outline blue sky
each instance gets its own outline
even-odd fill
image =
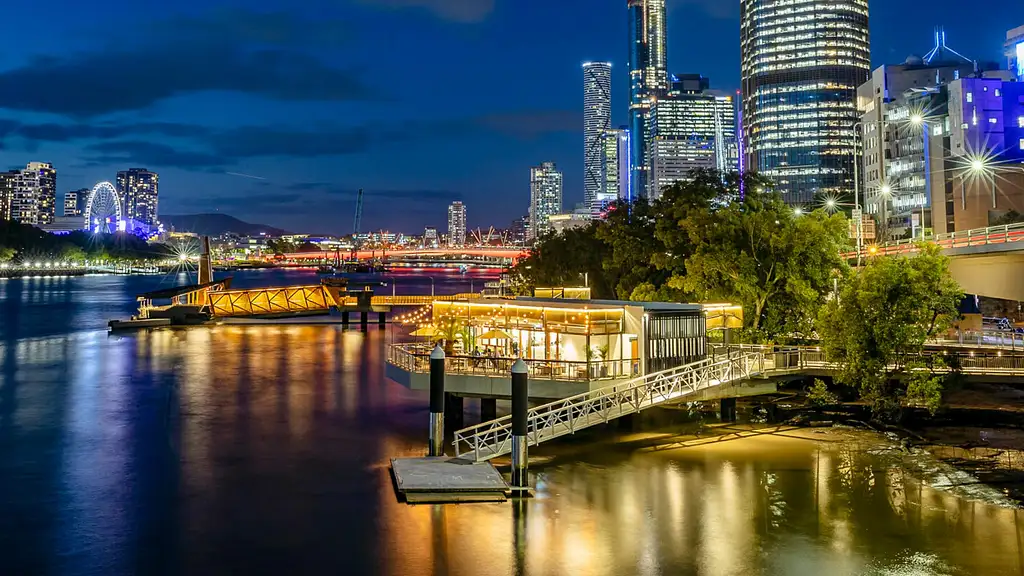
[[[466,202],[470,227],[504,226],[527,210],[529,166],[551,159],[565,172],[566,205],[582,200],[582,61],[607,60],[614,62],[614,123],[626,123],[626,9],[624,0],[184,0],[169,2],[51,0],[41,12],[37,0],[5,0],[5,21],[12,22],[0,39],[0,167],[13,167],[34,160],[54,162],[58,170],[58,192],[90,186],[128,167],[146,167],[161,173],[161,214],[221,212],[294,230],[350,233],[356,189],[366,188],[364,229],[419,231],[425,225],[442,226],[450,200]],[[908,54],[928,52],[934,25],[944,24],[952,47],[974,59],[999,59],[1006,30],[1024,23],[1020,0],[979,0],[968,18],[960,0],[929,0],[925,16],[919,0],[873,0],[871,8],[874,63],[900,63]],[[669,69],[709,75],[715,88],[735,90],[739,85],[738,2],[734,0],[669,0]]]

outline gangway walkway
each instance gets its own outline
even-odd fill
[[[661,372],[650,374],[619,384],[595,390],[534,408],[528,411],[527,432],[527,445],[534,445],[649,408],[672,402],[678,402],[707,388],[746,380],[763,372],[765,355],[759,351],[737,354],[734,358],[704,360]],[[457,431],[454,442],[457,456],[483,461],[510,453],[512,444],[511,415]]]

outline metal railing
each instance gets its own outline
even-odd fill
[[[536,379],[575,382],[585,382],[605,380],[614,380],[633,377],[639,373],[639,360],[634,359],[612,360],[574,361],[531,359],[523,359],[526,364],[530,379]],[[464,355],[447,355],[444,370],[449,374],[509,377],[512,365],[519,358]],[[393,344],[388,347],[387,362],[408,372],[421,373],[429,373],[429,357],[432,347],[419,344]]]
[[[595,390],[534,408],[527,412],[527,444],[534,445],[661,404],[682,400],[701,390],[726,383],[744,380],[762,372],[764,368],[764,355],[759,352],[749,352],[718,360],[709,359],[641,377],[619,384]],[[457,457],[471,457],[477,461],[483,461],[509,453],[512,445],[511,417],[507,416],[455,432],[454,446]]]
[[[1024,223],[1014,224],[967,230],[958,232],[939,234],[921,238],[893,241],[866,247],[861,250],[861,256],[880,255],[909,254],[917,251],[916,244],[920,242],[933,243],[944,249],[950,249],[1019,242],[1024,240]],[[844,255],[850,257],[857,257],[855,250]]]

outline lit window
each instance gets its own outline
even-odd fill
[[[973,103],[974,99],[973,98],[973,94],[972,92],[968,92],[966,96],[966,101],[969,103]]]
[[[1021,150],[1024,150],[1024,138],[1021,138],[1019,144]]]
[[[1019,118],[1018,116],[1018,127],[1020,128],[1024,128],[1024,116],[1020,116]]]
[[[996,97],[1000,97],[1001,96],[1001,92],[999,88],[995,89],[995,95]]]
[[[988,120],[990,124],[997,124],[997,118],[991,117]]]

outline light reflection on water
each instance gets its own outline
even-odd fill
[[[654,451],[603,445],[566,456],[564,442],[533,453],[559,457],[532,469],[538,497],[515,503],[412,507],[396,502],[387,468],[390,457],[423,453],[427,399],[383,379],[383,334],[375,330],[366,335],[329,326],[220,326],[109,337],[97,330],[69,329],[68,319],[99,316],[115,299],[106,290],[130,291],[102,277],[100,284],[67,287],[67,293],[99,292],[100,310],[88,309],[88,300],[65,299],[66,317],[34,309],[14,313],[36,320],[0,327],[0,574],[157,574],[298,573],[407,575],[422,574],[702,574],[876,574],[881,575],[1022,574],[1022,512],[963,499],[928,487],[843,435],[821,434],[818,442],[778,435]],[[0,302],[0,315],[27,302],[22,296]],[[52,302],[53,295],[27,298],[28,302]]]

